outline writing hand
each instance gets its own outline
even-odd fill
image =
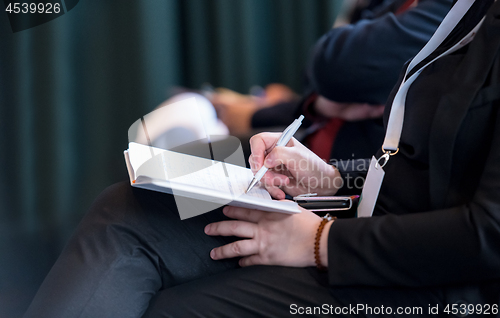
[[[320,195],[333,195],[343,183],[340,174],[336,168],[328,164],[294,138],[293,137],[285,147],[274,147],[278,138],[280,137],[281,133],[262,133],[254,136],[250,139],[251,153],[249,161],[252,170],[255,174],[264,164],[269,170],[261,180],[261,181],[269,192],[274,198],[281,199],[285,199],[285,193],[294,196],[301,194],[314,192]]]

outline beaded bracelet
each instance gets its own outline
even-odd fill
[[[322,271],[326,271],[327,269],[326,267],[321,264],[320,255],[319,248],[320,250],[320,240],[324,227],[327,223],[336,219],[336,217],[332,217],[328,212],[323,218],[321,222],[318,227],[315,239],[314,248],[314,252],[316,267],[317,265],[318,270]]]

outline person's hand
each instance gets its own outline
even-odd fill
[[[252,170],[255,174],[264,164],[269,170],[261,180],[267,190],[274,198],[281,199],[285,199],[285,193],[294,196],[307,193],[316,193],[321,196],[335,194],[342,185],[342,179],[338,170],[334,167],[326,163],[319,157],[299,142],[293,137],[285,147],[274,147],[281,134],[279,133],[262,133],[253,136],[250,140],[251,152],[249,162]]]
[[[299,267],[315,266],[314,249],[315,237],[317,229],[321,221],[320,217],[310,211],[300,208],[302,213],[292,214],[275,213],[230,206],[226,206],[222,212],[227,216],[235,220],[224,221],[208,224],[205,228],[205,233],[212,236],[236,236],[244,239],[213,249],[210,254],[211,258],[215,260],[238,257],[242,257],[239,262],[240,266],[261,265],[275,265]],[[331,222],[324,227],[320,243],[320,257],[323,265],[327,267],[327,238]]]
[[[258,110],[262,108],[270,107],[282,102],[290,101],[297,98],[294,92],[289,88],[282,84],[269,84],[266,88],[263,96],[244,95],[225,88],[219,88],[212,94],[210,99],[216,110],[219,118],[228,128],[231,134],[240,135],[248,133],[251,128],[251,120],[254,113]]]
[[[258,99],[247,95],[243,95],[227,89],[218,89],[217,92],[212,95],[211,101],[217,112],[218,117],[228,128],[231,134],[236,135],[241,135],[249,132],[251,127],[251,119],[254,113],[260,108],[259,105]]]
[[[287,86],[283,84],[277,83],[271,83],[265,87],[265,95],[262,100],[262,106],[267,107],[275,105],[279,103],[288,102],[300,99],[300,96],[298,95],[291,89]]]
[[[373,105],[366,103],[342,103],[329,100],[322,96],[318,96],[315,102],[314,107],[315,111],[320,115],[327,118],[339,118],[348,121],[357,121],[377,118],[382,116],[384,111],[384,105]]]

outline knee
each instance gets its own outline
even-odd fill
[[[179,218],[178,217],[175,201],[172,195],[143,189],[134,188],[127,182],[120,182],[106,188],[95,200],[91,206],[85,218],[104,223],[125,224],[132,224],[142,223],[149,219],[158,217],[167,218],[170,216]]]
[[[85,236],[87,237],[91,235],[100,237],[114,235],[119,235],[122,241],[124,235],[130,238],[141,236],[137,240],[154,240],[154,238],[144,237],[157,232],[158,229],[164,229],[172,223],[176,223],[180,219],[178,214],[173,196],[168,194],[153,191],[134,188],[127,182],[121,182],[110,186],[103,191],[95,200],[82,220],[77,230],[77,236]]]
[[[130,222],[130,218],[135,218],[139,215],[138,210],[140,207],[134,196],[132,188],[128,182],[119,182],[108,187],[99,194],[92,204],[82,221],[82,223],[101,224],[120,224]]]

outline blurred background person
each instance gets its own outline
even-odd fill
[[[290,89],[277,84],[269,85],[263,90],[261,95],[240,95],[226,89],[218,89],[210,96],[220,118],[228,127],[231,133],[241,136],[244,141],[256,132],[269,129],[274,126],[285,126],[300,114],[305,114],[307,119],[303,126],[309,128],[303,138],[306,145],[323,159],[345,159],[370,157],[379,147],[383,138],[382,115],[385,103],[391,90],[398,78],[399,71],[405,62],[416,54],[426,43],[451,7],[452,0],[389,1],[374,0],[353,2],[346,10],[352,18],[350,24],[333,28],[321,37],[313,47],[306,71],[306,86],[302,99]]]

